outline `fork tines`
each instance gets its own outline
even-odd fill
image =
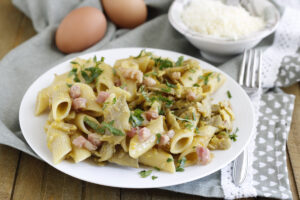
[[[261,78],[261,66],[262,54],[261,50],[252,49],[244,51],[243,59],[240,71],[239,79],[239,83],[240,85],[250,89],[253,88],[260,88]]]

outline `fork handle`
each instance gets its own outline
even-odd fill
[[[237,159],[235,159],[233,167],[233,181],[236,186],[240,186],[244,181],[246,177],[248,168],[248,151],[246,147],[245,150],[239,155]]]

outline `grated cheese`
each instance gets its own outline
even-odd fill
[[[251,16],[250,13],[240,6],[232,6],[226,5],[219,1],[211,0],[193,0],[183,11],[181,16],[184,23],[191,29],[202,34],[209,35],[221,38],[232,39],[239,39],[257,31],[261,30],[265,25],[265,24],[262,18]]]

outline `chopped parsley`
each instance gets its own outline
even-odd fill
[[[189,123],[186,123],[184,126],[184,127],[189,129],[193,128],[193,124]]]
[[[196,70],[192,68],[188,70],[191,72],[194,73],[196,72]]]
[[[140,109],[135,109],[131,115],[130,116],[129,120],[131,123],[133,127],[137,127],[142,125],[142,123],[144,120],[144,118],[142,116],[143,111]]]
[[[136,59],[141,57],[145,55],[147,56],[151,56],[153,54],[150,52],[146,52],[146,50],[144,49],[142,50],[141,50],[138,56],[134,57]]]
[[[169,83],[166,79],[166,85],[170,88],[176,88],[176,85],[174,84]]]
[[[73,68],[69,73],[68,77],[69,76],[76,75],[77,73],[77,68]]]
[[[69,63],[74,64],[79,64],[75,61],[72,61]]]
[[[82,71],[81,72],[82,77],[84,78],[86,83],[88,83],[88,84],[93,82],[93,81],[104,71],[97,67],[90,67],[88,68],[87,68]]]
[[[157,101],[159,101],[164,102],[167,107],[170,107],[173,103],[174,101],[164,96],[163,96],[159,92],[157,96],[151,96],[150,99],[147,93],[144,89],[145,89],[144,85],[143,85],[139,88],[138,92],[140,92],[145,99],[146,101],[154,103],[152,102]]]
[[[160,171],[160,168],[156,167],[154,167],[155,170]]]
[[[117,100],[115,96],[113,99],[113,104],[115,104]]]
[[[195,87],[200,87],[200,85],[196,83],[192,85]]]
[[[183,172],[184,171],[184,167],[186,160],[186,158],[184,157],[180,160],[178,160],[178,164],[179,164],[177,168],[176,167],[176,172]]]
[[[165,161],[170,162],[174,161],[173,160],[172,158],[169,158]]]
[[[77,68],[73,68],[69,73],[68,76],[71,77],[69,76],[74,76],[73,80],[76,82],[80,82],[80,81],[79,77],[78,79]]]
[[[145,95],[143,93],[141,94],[145,97],[146,101],[152,101],[150,102],[159,101],[164,102],[167,107],[173,106],[171,105],[175,102],[173,100],[169,99],[168,98],[163,96],[160,94],[157,96],[153,96],[150,98]]]
[[[157,72],[153,71],[154,72],[149,72],[144,75],[145,76],[147,77],[152,76],[157,76],[159,74]]]
[[[165,115],[165,112],[162,108],[161,110],[160,108],[159,115]]]
[[[153,176],[151,177],[153,181],[154,180],[158,178],[157,176]]]
[[[166,93],[170,93],[171,92],[171,88],[167,87],[168,88],[161,88],[161,91]]]
[[[105,131],[105,128],[101,127],[95,122],[91,120],[87,117],[85,116],[83,120],[88,126],[98,133],[102,133],[102,135]]]
[[[159,133],[156,134],[157,139],[156,143],[159,144],[161,139],[161,134]]]
[[[107,128],[109,132],[116,136],[123,136],[125,135],[122,131],[118,129],[113,127],[113,125],[114,121],[108,122],[110,123],[102,122],[101,126],[101,128],[98,124],[91,120],[86,117],[84,117],[84,122],[88,125],[94,130],[98,133],[105,133],[105,131]]]
[[[143,85],[139,88],[138,92],[140,92],[146,101],[150,101],[150,97],[149,99],[147,92],[145,90],[145,86]]]
[[[76,75],[73,80],[76,82],[80,82],[80,80],[77,75]]]
[[[141,178],[145,178],[149,176],[152,172],[152,170],[143,170],[139,172],[139,174]]]
[[[70,89],[72,86],[72,84],[70,84],[66,83],[66,84]]]
[[[155,65],[157,68],[158,66],[160,70],[164,70],[164,69],[173,67],[173,64],[170,60],[166,59],[161,59],[161,57],[157,58],[153,58],[154,62],[155,60]]]
[[[144,51],[145,53],[145,49],[141,50],[138,56],[134,57],[135,58],[140,58],[143,54]]]
[[[177,117],[176,115],[176,119],[182,121],[193,123],[193,120],[187,119],[189,118],[185,118]]]
[[[112,120],[112,121],[108,123],[104,122],[102,122],[102,126],[107,129],[109,130],[109,132],[116,136],[123,136],[125,135],[121,130],[114,127],[113,128],[114,120]]]
[[[207,85],[209,80],[209,77],[214,73],[211,72],[203,76],[200,76],[198,77],[204,81],[204,85]]]
[[[233,134],[231,134],[230,133],[229,138],[235,142],[237,140],[237,136],[234,132]]]
[[[166,97],[159,95],[158,98],[158,100],[163,102],[166,103],[167,106],[171,106],[173,104],[173,100],[171,100]]]
[[[229,92],[231,91],[227,91],[227,95],[230,100],[232,97],[231,93]]]
[[[94,61],[96,65],[95,64],[96,69],[100,63],[101,64],[103,61],[104,63],[105,58],[103,57],[102,56],[100,61],[97,61],[97,59],[96,54],[93,58],[93,62]]]
[[[238,136],[237,135],[236,133],[239,131],[239,128],[236,128],[235,132],[229,135],[229,138],[235,142],[236,141]]]
[[[184,58],[183,56],[180,56],[177,61],[176,60],[175,66],[182,66]]]
[[[192,113],[193,117],[193,120],[196,121],[196,119],[195,112]]]
[[[104,102],[102,109],[103,110],[106,108],[109,103],[110,102]]]
[[[193,80],[192,77],[188,77],[188,79],[192,81]]]

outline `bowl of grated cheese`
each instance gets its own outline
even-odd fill
[[[210,61],[218,63],[223,62],[229,58],[257,45],[262,39],[274,32],[280,19],[280,13],[275,5],[268,0],[185,0],[175,0],[170,7],[168,14],[169,22],[175,29],[186,37],[189,42],[200,50],[203,57]]]

